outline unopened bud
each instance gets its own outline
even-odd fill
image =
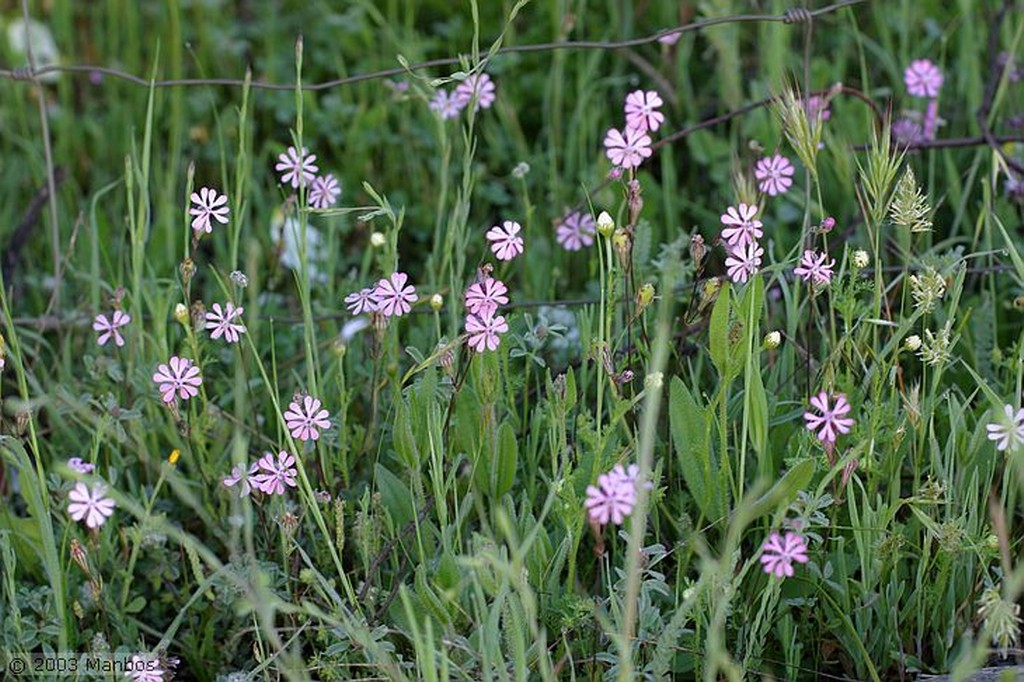
[[[436,293],[431,296],[430,303],[431,308],[435,311],[439,311],[443,308],[444,301],[443,297],[438,293]]]
[[[189,325],[190,315],[188,307],[181,303],[180,303],[175,306],[174,313],[174,319],[180,324],[187,327]]]
[[[766,349],[774,349],[780,346],[782,338],[780,332],[776,330],[768,333],[764,336],[763,344]]]
[[[602,211],[599,215],[597,221],[597,231],[603,236],[608,237],[613,233],[615,226],[613,219],[606,211]]]
[[[645,283],[639,290],[636,297],[637,304],[640,309],[646,308],[653,300],[655,296],[655,289],[653,285],[649,283]]]
[[[180,450],[176,448],[170,452],[168,459],[168,463],[172,466],[176,465],[180,458]]]
[[[386,243],[386,237],[383,233],[379,232],[373,232],[370,237],[370,244],[375,248],[379,248],[383,247]]]
[[[911,335],[906,337],[904,341],[904,346],[907,350],[911,352],[915,352],[919,350],[922,344],[921,336],[915,335]]]
[[[819,231],[824,234],[828,233],[835,227],[836,221],[834,217],[830,216],[822,220],[819,227]]]
[[[700,267],[701,264],[707,253],[707,249],[703,236],[696,233],[691,237],[690,246],[690,255],[696,267]]]
[[[90,574],[88,563],[88,556],[87,551],[77,538],[72,538],[70,545],[70,552],[72,560],[77,564],[86,575]]]

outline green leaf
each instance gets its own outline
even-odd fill
[[[790,504],[796,497],[798,491],[807,487],[813,475],[815,464],[812,459],[805,459],[792,468],[763,495],[754,502],[749,510],[749,518],[753,520],[773,512],[781,506]]]
[[[679,377],[673,377],[670,383],[669,410],[670,428],[675,450],[686,485],[704,517],[710,519],[717,519],[720,515],[721,510],[716,492],[716,484],[712,473],[716,468],[713,464],[707,436],[707,420],[704,408],[698,404]]]
[[[142,596],[137,596],[126,605],[124,611],[129,614],[133,614],[141,612],[145,607],[148,601]]]
[[[726,378],[729,366],[729,349],[728,338],[730,295],[730,287],[729,283],[723,283],[711,315],[709,331],[709,350],[712,361],[718,371],[720,376]]]
[[[504,422],[499,429],[498,436],[497,461],[492,464],[495,471],[494,482],[494,492],[496,497],[500,497],[510,490],[513,484],[518,463],[518,445],[514,429],[508,422]]]
[[[399,398],[395,404],[395,420],[393,432],[393,445],[400,460],[409,470],[418,471],[420,464],[420,454],[413,433],[411,421],[410,410],[404,399]]]
[[[401,528],[411,522],[415,516],[413,497],[410,491],[402,481],[382,465],[376,464],[375,469],[376,486],[380,492],[383,505],[390,515],[397,528]]]
[[[750,436],[752,444],[759,455],[764,455],[766,450],[769,426],[769,416],[767,399],[759,364],[757,361],[748,379],[748,387],[750,402]]]

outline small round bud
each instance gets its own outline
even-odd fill
[[[853,253],[852,260],[854,267],[861,269],[866,268],[869,263],[869,256],[867,252],[863,250],[858,250]]]
[[[822,220],[819,227],[819,231],[824,234],[832,231],[836,224],[835,217],[829,216]]]
[[[176,465],[180,458],[180,450],[176,448],[170,452],[168,459],[168,463],[172,466]]]
[[[655,289],[653,285],[649,283],[645,283],[639,290],[636,298],[638,307],[642,309],[646,308],[653,300],[655,296]]]
[[[915,352],[919,350],[922,344],[921,336],[915,335],[911,335],[906,337],[904,341],[904,346],[907,350],[911,352]]]
[[[662,386],[664,377],[662,372],[653,372],[645,377],[644,384],[645,389],[659,390]]]
[[[435,311],[439,311],[443,308],[444,300],[440,293],[436,293],[431,296],[430,303],[431,308]]]
[[[379,232],[373,232],[370,237],[370,244],[375,248],[379,248],[383,247],[386,243],[386,237],[383,233]]]
[[[175,306],[174,313],[174,319],[183,326],[188,326],[190,321],[190,315],[189,308],[183,304],[180,303]]]
[[[600,234],[608,238],[613,233],[615,226],[614,221],[607,211],[602,211],[599,215],[597,221],[597,229]]]
[[[525,162],[519,162],[514,168],[512,172],[513,177],[520,179],[524,178],[530,171],[531,169],[529,164]]]
[[[240,288],[244,288],[248,286],[248,278],[242,271],[236,270],[231,272],[229,277],[232,282]]]
[[[763,344],[766,349],[774,349],[780,346],[782,340],[781,333],[777,330],[766,333],[768,334],[764,335]]]
[[[986,548],[993,552],[997,551],[999,548],[999,539],[994,533],[990,533],[985,539],[985,544]]]
[[[695,595],[696,591],[694,587],[690,587],[685,589],[682,596],[684,601],[688,601],[692,599]]]

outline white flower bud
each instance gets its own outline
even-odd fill
[[[853,253],[852,260],[855,268],[862,269],[868,266],[869,262],[869,256],[867,252],[863,250],[857,250]]]
[[[373,232],[370,237],[370,244],[375,248],[379,248],[383,247],[386,243],[386,237],[383,233],[379,232]]]
[[[911,335],[906,337],[904,341],[904,346],[907,350],[911,352],[915,352],[919,350],[922,344],[921,336],[915,335]]]
[[[782,338],[780,332],[776,330],[768,333],[764,336],[763,343],[764,347],[768,349],[774,349],[780,346]]]
[[[597,221],[597,229],[599,233],[606,237],[610,236],[614,230],[615,226],[614,221],[607,211],[602,211],[599,215]]]

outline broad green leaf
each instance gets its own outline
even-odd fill
[[[712,361],[722,378],[726,377],[729,369],[729,349],[728,338],[730,295],[730,287],[729,283],[723,283],[711,314],[709,332],[709,351]]]
[[[508,422],[504,422],[499,429],[498,438],[497,461],[493,463],[494,475],[494,492],[496,497],[500,497],[510,490],[513,484],[518,463],[518,445],[514,429]]]
[[[698,404],[679,377],[673,377],[670,383],[669,408],[670,429],[676,454],[685,483],[704,517],[710,519],[717,519],[720,514],[720,507],[717,501],[715,480],[712,473],[715,469],[711,460],[711,453],[707,437],[707,421],[704,408]]]
[[[400,460],[409,470],[418,471],[420,464],[420,454],[413,433],[411,421],[410,409],[404,399],[399,398],[395,404],[395,420],[393,432],[393,445]]]
[[[806,488],[812,477],[815,465],[813,460],[809,459],[802,461],[792,468],[761,497],[754,501],[749,511],[749,518],[753,520],[773,512],[781,506],[790,504],[796,497],[798,491]]]
[[[400,529],[413,520],[415,513],[413,497],[410,491],[402,481],[382,465],[376,464],[375,469],[376,484],[381,496],[384,507],[389,513],[397,528]]]

